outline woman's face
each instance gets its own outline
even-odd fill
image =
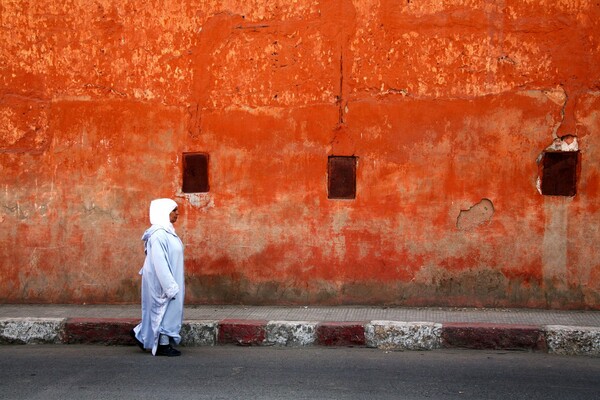
[[[179,214],[177,206],[169,215],[170,221],[171,223],[175,223],[177,221]]]

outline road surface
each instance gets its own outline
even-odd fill
[[[443,350],[424,352],[392,352],[362,348],[294,348],[258,347],[254,348],[230,346],[182,348],[182,357],[153,357],[135,347],[121,346],[32,345],[16,346],[0,345],[0,399],[292,399],[561,399],[600,399],[600,358],[558,356],[539,353],[491,351]]]

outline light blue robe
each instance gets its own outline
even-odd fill
[[[184,277],[184,263],[183,244],[175,233],[157,225],[153,225],[144,234],[142,238],[145,242],[146,258],[140,273],[142,277],[142,322],[134,328],[137,339],[143,343],[145,349],[152,349],[152,355],[156,354],[160,334],[167,335],[173,339],[176,344],[180,343],[181,338],[180,334],[183,318],[183,306],[185,290]]]

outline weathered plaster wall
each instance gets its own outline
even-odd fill
[[[276,0],[135,0],[1,0],[0,13],[0,302],[137,302],[143,253],[140,235],[147,226],[147,207],[153,197],[173,197],[180,203],[181,217],[176,226],[186,245],[187,303],[471,305],[600,309],[600,231],[600,69],[600,5],[594,0],[453,0]],[[558,135],[577,134],[582,155],[576,197],[541,196],[536,190],[537,156]],[[327,200],[327,156],[358,156],[356,200]],[[181,194],[183,151],[209,153],[210,193]]]

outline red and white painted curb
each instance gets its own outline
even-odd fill
[[[550,325],[522,325],[475,323],[449,323],[386,321],[350,322],[236,320],[226,319],[217,321],[185,321],[182,328],[183,346],[210,346],[221,345],[302,347],[307,346],[367,347],[389,350],[430,350],[444,348],[529,350],[568,355],[584,355],[600,357],[600,327],[581,327]],[[21,344],[44,343],[69,344],[82,343],[88,344],[127,345],[133,344],[129,331],[139,321],[131,319],[58,318],[0,318],[0,344]]]

